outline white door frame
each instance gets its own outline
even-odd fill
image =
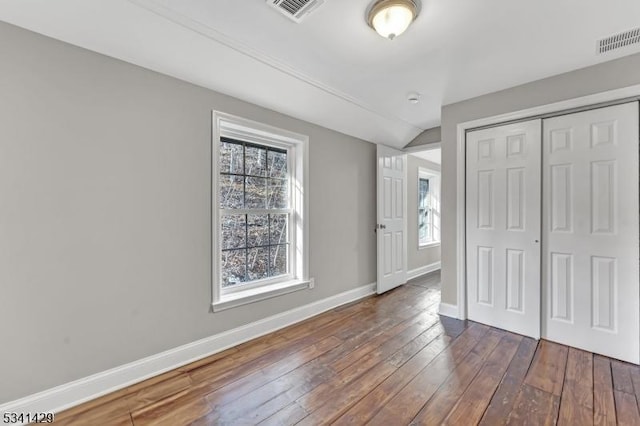
[[[640,84],[627,87],[571,99],[512,112],[460,123],[457,126],[456,160],[457,174],[456,182],[457,194],[456,220],[457,244],[457,267],[456,274],[458,319],[467,319],[466,268],[466,206],[465,202],[466,192],[466,168],[465,164],[466,152],[466,131],[472,129],[487,126],[497,125],[517,120],[533,119],[541,115],[557,113],[567,110],[621,100],[640,96]]]

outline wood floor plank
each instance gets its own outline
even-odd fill
[[[240,397],[284,375],[300,366],[304,365],[341,344],[343,341],[331,336],[315,344],[302,349],[291,356],[276,362],[262,369],[243,377],[243,378],[215,391],[207,394],[206,399],[215,407],[236,400]]]
[[[319,386],[311,392],[298,399],[298,403],[308,411],[311,412],[331,399],[335,398],[335,393],[341,390],[350,383],[376,366],[384,359],[390,356],[400,348],[425,331],[425,327],[429,327],[435,324],[435,319],[424,323],[420,323],[409,328],[392,338],[395,333],[391,333],[386,336],[388,342],[381,346],[378,338],[370,347],[368,344],[362,346],[367,348],[367,352],[361,353],[359,348],[347,356],[350,360],[348,367],[344,367],[344,363],[340,362],[346,358],[342,358],[331,365],[332,370],[337,373],[332,379]],[[358,354],[357,359],[350,356],[354,353]]]
[[[386,360],[386,361],[400,369],[405,363],[411,360],[421,352],[433,341],[443,335],[444,330],[440,324],[436,322],[436,324],[432,326],[421,334],[410,341]],[[447,338],[446,341],[450,342],[451,338]]]
[[[632,376],[632,370],[634,367],[627,363],[615,360],[610,360],[613,383],[614,397],[617,420],[620,425],[640,425],[640,417],[638,403],[635,393]]]
[[[440,335],[421,350],[372,391],[354,405],[339,418],[335,422],[336,425],[356,424],[364,424],[372,418],[377,412],[382,407],[407,384],[415,377],[416,373],[422,370],[438,356],[441,352],[447,348],[451,340],[448,336]],[[397,366],[391,359],[389,362]]]
[[[242,413],[246,416],[251,415],[259,405],[269,403],[270,408],[275,407],[275,402],[271,400],[273,396],[286,391],[286,394],[278,398],[283,408],[297,398],[309,392],[311,383],[316,387],[323,383],[328,383],[332,377],[326,374],[326,368],[318,370],[316,364],[310,363],[253,392],[238,398],[236,394],[226,399],[235,399],[232,403],[222,406],[216,406],[221,418],[230,419],[234,418]],[[361,333],[361,334],[319,357],[317,361],[323,365],[331,366],[335,360],[366,343],[368,339],[375,339],[382,333]],[[426,327],[436,322],[432,316],[425,316],[420,313],[410,321],[401,323],[402,327],[406,327],[410,324],[423,321],[423,324],[415,325],[415,331],[395,336],[391,340],[395,339],[395,344],[399,343],[398,339],[411,340],[417,332],[421,331]],[[373,355],[383,355],[385,350],[379,349],[369,354],[367,361],[373,361]],[[314,372],[322,376],[311,379],[309,373]],[[358,368],[368,367],[366,363],[359,364]],[[220,389],[220,393],[228,390],[229,386]],[[258,408],[264,413],[267,406]],[[374,326],[368,330],[375,331]],[[393,344],[389,347],[393,350]]]
[[[403,388],[395,395],[371,418],[370,423],[379,425],[398,424],[408,424],[420,410],[425,403],[436,391],[449,375],[465,358],[472,350],[480,340],[486,340],[485,336],[489,331],[487,326],[472,325],[450,346],[433,360],[427,367],[422,370]]]
[[[640,425],[640,416],[638,408],[638,404],[635,395],[630,394],[619,390],[614,390],[614,396],[616,408],[616,412],[618,424],[628,426],[634,425],[635,426]]]
[[[479,372],[480,372],[487,359],[492,356],[490,366],[493,366],[500,355],[500,351],[494,351],[507,335],[504,331],[492,329],[487,334],[472,350],[470,354],[456,367],[431,397],[425,401],[423,406],[413,419],[412,424],[429,425],[442,423]],[[518,336],[512,335],[511,339],[518,339],[517,341],[506,342],[508,359],[505,364],[505,368],[516,350],[519,342]],[[502,374],[496,381],[497,386]],[[479,419],[484,411],[484,407],[478,418]]]
[[[225,359],[217,361],[212,364],[197,369],[189,373],[195,385],[201,384],[206,387],[211,391],[215,390],[244,377],[255,371],[262,369],[283,359],[307,347],[315,344],[327,338],[331,337],[333,331],[330,327],[320,329],[306,337],[280,345],[278,344],[271,347],[271,349],[255,353],[248,354],[241,360],[233,359],[229,361]],[[347,321],[340,326],[348,327],[355,319]]]
[[[556,396],[561,396],[564,380],[566,363],[568,352],[568,347],[547,341],[541,340],[539,344],[530,369],[525,381],[526,384]]]
[[[345,386],[324,404],[319,407],[298,423],[301,425],[326,425],[332,422],[345,412],[356,402],[373,389],[393,373],[398,368],[388,363],[382,362]],[[310,410],[303,406],[308,412]]]
[[[150,405],[158,401],[165,399],[182,392],[186,391],[191,387],[192,383],[191,379],[188,374],[184,373],[179,375],[143,388],[138,391],[126,396],[127,403],[130,411],[134,411]]]
[[[373,318],[376,323],[390,327],[403,321],[408,320],[416,315],[428,310],[434,315],[434,309],[438,302],[438,293],[425,292],[423,297],[415,297],[415,295],[406,295],[406,299],[399,299],[394,301],[393,305],[385,306],[377,309],[373,314]],[[352,327],[336,330],[335,336],[343,340],[349,340],[358,334],[357,328]],[[359,316],[358,319],[365,320],[364,316]]]
[[[617,420],[615,406],[610,360],[604,356],[595,355],[593,362],[593,373],[594,387],[593,391],[594,399],[594,404],[593,423],[597,426],[611,426],[616,424]]]
[[[328,422],[332,422],[342,415],[352,406],[368,394],[418,352],[415,341],[423,340],[427,344],[442,334],[442,328],[438,326],[433,326],[420,335],[416,340],[408,341],[402,346],[403,340],[398,340],[399,336],[389,341],[389,351],[379,352],[377,359],[385,359],[380,363],[376,364],[354,380],[334,391],[326,402],[315,411],[305,406],[310,415],[301,422],[305,424],[324,424]],[[397,349],[395,353],[391,352],[393,348]]]
[[[201,367],[205,365],[213,363],[219,359],[229,357],[238,352],[237,347],[233,347],[201,359],[178,368],[174,371],[179,373],[183,372],[186,373],[190,371]]]
[[[541,426],[554,425],[557,423],[560,401],[560,397],[549,393],[524,383],[520,390],[512,411],[507,419],[506,424],[515,426],[524,425]]]
[[[491,400],[480,422],[480,426],[497,426],[506,424],[507,419],[514,406],[518,392],[523,383],[537,347],[538,342],[530,338],[525,337],[522,340],[515,355],[508,368],[501,382]]]
[[[287,406],[283,409],[279,411],[262,421],[257,424],[265,426],[286,426],[293,425],[297,423],[309,414],[300,406],[295,402],[293,402]]]
[[[75,412],[65,413],[61,416],[56,416],[55,424],[65,426],[95,424],[111,424],[126,425],[128,420],[130,421],[130,411],[125,396],[122,396],[108,401],[102,404],[90,406],[87,410],[82,410],[80,406]]]
[[[593,354],[573,348],[569,348],[566,366],[566,371],[562,395],[558,421],[558,425],[573,425],[578,424],[587,426],[593,424],[593,391],[594,387],[593,376]]]
[[[632,380],[631,373],[630,365],[626,363],[612,359],[611,364],[611,369],[612,373],[614,390],[634,395],[635,393]]]
[[[499,425],[547,424],[586,425],[640,424],[640,367],[544,341],[540,342],[476,323],[438,316],[439,289],[437,273],[419,279],[392,291],[338,308],[100,398],[56,415],[56,424],[67,425],[209,425],[378,424],[400,426],[408,424]]]
[[[375,310],[359,309],[356,304],[354,307],[341,315],[336,313],[329,322],[324,322],[318,327],[313,323],[307,323],[302,326],[295,325],[286,339],[280,335],[273,335],[271,339],[252,341],[247,343],[244,350],[238,350],[237,353],[201,366],[190,371],[195,383],[206,381],[211,377],[218,378],[220,374],[240,367],[253,362],[260,357],[271,357],[276,356],[280,358],[285,357],[286,353],[316,342],[342,330],[359,330],[366,329],[368,319],[373,318],[379,313]],[[391,302],[391,308],[402,303],[404,299],[400,298]],[[386,316],[379,316],[380,322],[394,320]]]
[[[305,348],[293,356],[280,361],[264,369],[253,373],[231,384],[206,395],[206,399],[210,405],[215,409],[218,415],[218,422],[230,421],[237,417],[241,413],[225,407],[225,405],[236,401],[242,396],[294,370],[298,367],[306,364],[339,345],[342,341],[332,336],[316,344]],[[241,407],[246,410],[249,407],[243,406]]]
[[[296,399],[307,393],[314,388],[330,380],[334,375],[330,367],[333,362],[381,333],[376,332],[376,327],[371,327],[368,332],[361,333],[354,338],[344,342],[336,348],[323,354],[317,359],[296,369],[274,381],[266,384],[258,389],[238,398],[233,402],[222,407],[218,407],[221,413],[225,412],[225,418],[234,418],[242,414],[249,415],[258,407],[269,402],[269,407],[274,407],[275,402],[271,401],[274,396],[285,393],[276,400],[282,404],[279,409],[284,408]],[[267,408],[261,407],[258,409],[264,412]]]
[[[488,357],[478,374],[469,385],[445,420],[445,424],[453,425],[457,425],[465,423],[470,424],[476,424],[480,421],[511,361],[515,355],[522,340],[521,336],[509,334],[502,338],[498,345]]]
[[[339,372],[377,351],[385,348],[389,348],[393,351],[398,345],[402,346],[438,322],[437,316],[427,312],[413,318],[388,329],[384,332],[332,363],[332,367],[334,371]]]
[[[629,368],[635,395],[636,395],[636,399],[638,403],[638,407],[640,411],[640,366],[636,365],[630,365],[629,363]]]
[[[212,410],[205,398],[187,393],[168,402],[164,400],[150,406],[145,407],[139,411],[132,412],[131,416],[135,426],[145,426],[149,425],[160,426],[165,426],[185,425],[202,418],[212,411]]]
[[[310,362],[282,376],[275,380],[264,384],[260,387],[250,392],[235,399],[233,402],[217,407],[220,416],[231,419],[240,417],[249,413],[256,409],[264,411],[263,405],[278,396],[281,404],[273,413],[292,403],[296,399],[333,377],[335,374],[322,360],[322,356],[316,360]],[[271,402],[272,407],[275,402]]]
[[[82,419],[86,417],[93,416],[97,418],[119,416],[125,414],[124,406],[127,406],[127,412],[129,407],[126,403],[127,388],[125,388],[114,392],[77,406],[56,414],[55,419],[55,424],[62,424],[63,420],[73,417]],[[95,414],[101,412],[105,414]]]
[[[259,401],[251,401],[249,406],[241,407],[237,405],[234,406],[236,412],[235,417],[232,414],[231,407],[224,407],[225,411],[230,413],[228,418],[241,419],[253,419],[252,423],[259,422],[273,416],[276,418],[281,418],[277,413],[282,410],[286,410],[293,405],[301,407],[295,400],[301,396],[309,392],[324,382],[332,378],[333,373],[327,373],[323,376],[315,376],[298,384],[290,389],[283,392],[273,394],[261,393]],[[297,420],[299,420],[308,415],[305,409],[305,414]]]
[[[84,426],[94,424],[107,424],[110,426],[135,426],[129,414],[124,414],[114,418],[109,418],[109,420],[104,420],[101,418],[97,418],[90,419],[87,417],[83,417],[69,418],[59,421],[56,418],[55,423],[56,425],[71,426]],[[96,423],[93,423],[94,419],[95,419]]]

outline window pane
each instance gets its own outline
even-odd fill
[[[268,151],[268,176],[278,178],[287,178],[287,154],[282,152]]]
[[[289,245],[278,245],[270,247],[271,252],[270,255],[270,276],[284,275],[288,273],[288,251]]]
[[[286,179],[269,179],[268,208],[275,209],[284,209],[289,207],[289,197],[287,181]]]
[[[277,244],[283,244],[288,242],[287,230],[288,220],[288,215],[271,215],[271,238],[270,242],[272,245]]]
[[[267,179],[265,178],[246,177],[246,182],[245,204],[246,208],[266,209],[266,199],[267,187],[266,189]]]
[[[219,205],[225,214],[220,215],[221,260],[222,288],[228,288],[250,282],[289,274],[290,239],[288,226],[291,218],[291,214],[260,214],[255,210],[274,209],[287,209],[291,208],[288,162],[288,152],[281,152],[278,148],[256,145],[252,143],[231,140],[222,138],[220,142],[219,176],[220,182]],[[228,211],[234,209],[244,209],[242,214]]]
[[[429,180],[427,179],[421,179],[423,178],[419,179],[419,197],[418,204],[419,208],[424,209],[428,208],[427,207],[428,200],[429,196]]]
[[[244,250],[233,250],[229,251],[223,251],[221,256],[222,270],[222,286],[227,287],[239,284],[246,280],[246,270],[245,266],[246,258],[245,259],[246,251]]]
[[[253,248],[248,250],[248,261],[247,266],[248,278],[250,281],[255,280],[266,278],[268,277],[269,253],[269,248]]]
[[[242,248],[246,247],[246,217],[243,213],[242,215],[225,215],[221,216],[222,230],[222,249],[227,249]]]
[[[431,242],[431,216],[430,201],[431,197],[430,192],[430,180],[425,178],[419,178],[418,197],[418,235],[420,244],[425,244]]]
[[[266,176],[267,166],[266,161],[267,153],[266,149],[250,146],[246,146],[245,156],[246,168],[246,175],[251,176]]]
[[[220,207],[223,209],[234,209],[243,208],[243,178],[238,176],[220,175]]]
[[[248,217],[248,236],[247,245],[248,247],[265,246],[269,245],[269,215],[256,215],[250,214]]]
[[[243,146],[240,144],[221,142],[220,153],[220,173],[244,174]]]
[[[420,243],[425,243],[426,241],[426,225],[424,215],[424,213],[421,209],[419,212],[419,222],[418,226],[419,240]]]

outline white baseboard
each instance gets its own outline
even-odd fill
[[[431,272],[436,271],[441,269],[441,262],[435,262],[435,263],[411,270],[407,272],[407,279],[410,280],[420,276]]]
[[[250,340],[280,329],[339,306],[375,294],[376,285],[374,283],[341,293],[222,333],[209,337],[148,357],[19,399],[0,405],[0,414],[6,412],[28,413],[49,412],[59,412],[88,401],[185,365]]]
[[[453,318],[458,318],[458,307],[459,306],[450,304],[444,303],[440,303],[438,313],[441,315]]]

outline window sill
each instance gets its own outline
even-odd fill
[[[293,280],[240,291],[230,294],[221,296],[219,301],[212,303],[213,312],[218,312],[251,303],[286,294],[305,289],[312,289],[314,286],[314,281],[312,277],[310,280]]]
[[[440,246],[441,242],[440,241],[437,241],[433,242],[424,244],[420,244],[418,248],[420,250],[429,248],[434,247]]]

